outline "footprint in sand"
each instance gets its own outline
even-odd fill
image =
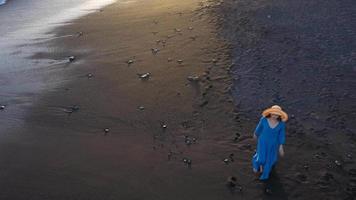
[[[72,105],[74,106],[70,106],[64,109],[63,108],[63,112],[68,113],[66,114],[70,115],[75,112],[78,112],[80,108],[78,105]]]
[[[351,177],[356,177],[356,169],[350,169],[348,172]]]
[[[318,182],[317,183],[318,187],[321,189],[325,189],[329,188],[330,185],[334,178],[334,177],[331,173],[327,172],[325,172],[320,178]]]
[[[296,173],[295,175],[296,181],[301,182],[299,183],[303,183],[307,182],[307,176],[301,173]]]
[[[235,135],[233,139],[233,140],[236,144],[238,142],[241,135],[240,133],[235,133]]]

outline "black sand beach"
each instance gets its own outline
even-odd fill
[[[287,151],[289,155],[278,165],[279,179],[290,199],[352,199],[355,194],[355,164],[353,160],[355,153],[355,133],[356,97],[355,40],[356,32],[354,15],[356,7],[353,1],[341,1],[224,1],[224,4],[216,9],[215,13],[227,13],[220,16],[219,22],[221,34],[231,42],[234,47],[232,59],[235,65],[233,70],[234,84],[233,96],[236,101],[236,108],[242,122],[247,123],[260,113],[265,108],[272,104],[279,104],[289,112]]]
[[[350,1],[244,1],[149,0],[133,2],[118,2],[105,8],[52,31],[56,36],[50,41],[38,45],[46,47],[52,51],[34,52],[29,61],[48,62],[48,66],[36,69],[36,73],[44,83],[55,85],[34,99],[22,123],[11,129],[2,130],[0,145],[0,199],[187,199],[352,199],[356,189],[355,142],[355,39],[355,29],[352,18],[356,6]],[[272,187],[272,195],[264,194],[263,186],[251,171],[251,158],[255,148],[252,133],[263,109],[274,104],[280,104],[288,113],[286,155],[278,165],[268,184]],[[11,114],[11,101],[0,113],[3,121]],[[236,187],[227,187],[226,182],[229,176],[237,177]],[[69,62],[69,56],[74,56],[73,62]]]

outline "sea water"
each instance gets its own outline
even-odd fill
[[[50,52],[51,50],[37,44],[54,38],[54,35],[46,33],[59,26],[64,25],[75,19],[93,12],[99,12],[99,9],[115,2],[117,0],[5,0],[0,0],[0,100],[0,105],[6,105],[6,109],[1,112],[0,136],[6,128],[17,126],[20,124],[21,118],[28,109],[36,100],[37,96],[44,92],[56,87],[61,82],[51,79],[50,81],[46,79],[46,68],[56,68],[56,66],[51,66],[50,61],[41,61],[28,58],[37,52]],[[52,65],[56,64],[57,61],[51,61]]]
[[[28,59],[22,59],[18,56],[25,57],[29,57],[34,51],[35,46],[30,44],[42,42],[46,40],[51,39],[54,35],[47,34],[51,29],[65,24],[76,18],[86,15],[93,12],[96,12],[103,7],[115,2],[117,0],[30,0],[7,0],[5,4],[4,0],[0,0],[1,3],[4,3],[0,8],[0,62],[0,74],[9,71],[20,70],[28,66]]]
[[[13,42],[13,40],[25,39],[31,39],[41,33],[61,24],[95,11],[107,5],[115,2],[117,0],[30,0],[32,1],[24,0],[12,0],[5,2],[4,0],[0,0],[0,4],[4,3],[0,8],[0,36],[4,43],[4,38],[6,38],[6,42]]]

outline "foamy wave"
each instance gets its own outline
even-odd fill
[[[6,3],[6,0],[0,0],[0,5],[2,5]]]
[[[60,25],[80,17],[84,16],[93,12],[97,12],[100,9],[115,2],[119,0],[86,0],[85,2],[79,5],[72,7],[64,9],[61,11],[56,13],[55,15],[42,17],[40,20],[34,20],[29,24],[25,24],[24,28],[9,32],[6,33],[0,37],[0,44],[5,43],[23,42],[22,39],[27,40],[44,37],[43,35],[51,30],[56,27],[60,26]],[[6,1],[8,0],[0,0],[0,2]]]

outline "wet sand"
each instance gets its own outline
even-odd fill
[[[300,114],[293,109],[306,111],[307,106],[316,104],[308,101],[297,105],[285,102],[303,101],[296,93],[307,94],[304,85],[298,86],[293,94],[287,97],[289,85],[281,84],[285,82],[296,85],[293,81],[301,80],[309,73],[307,68],[293,72],[297,64],[283,65],[291,68],[278,69],[280,62],[288,62],[281,55],[296,45],[286,42],[272,47],[270,42],[275,38],[266,38],[263,34],[271,30],[258,23],[260,9],[278,7],[278,2],[256,2],[240,1],[240,5],[233,1],[212,1],[202,2],[193,0],[171,1],[150,0],[146,1],[117,3],[53,31],[57,36],[52,41],[41,44],[52,50],[47,52],[36,52],[30,59],[43,63],[47,61],[49,66],[37,69],[37,73],[45,78],[44,83],[58,85],[37,98],[21,128],[8,131],[0,137],[0,184],[1,190],[0,199],[208,199],[311,199],[315,198],[332,199],[352,199],[354,179],[354,133],[343,134],[345,130],[352,130],[352,112],[345,111],[345,129],[337,128],[339,135],[314,133],[319,126],[301,123],[306,114]],[[269,196],[263,193],[263,186],[252,173],[250,160],[256,145],[250,136],[262,109],[273,103],[280,103],[292,117],[289,123],[286,150],[287,157],[282,159],[271,181],[273,195]],[[323,109],[309,108],[313,116],[341,116],[341,112],[322,114]],[[270,96],[273,85],[264,79],[272,80],[277,79],[280,97]],[[238,186],[233,189],[226,187],[226,181],[229,176],[236,176]],[[354,109],[353,104],[349,100],[337,108]],[[272,57],[277,60],[266,68],[262,64]],[[10,106],[0,113],[5,116],[12,110]],[[139,78],[143,73],[151,73],[148,79]],[[186,79],[195,75],[199,76],[199,81]],[[259,52],[260,47],[269,47],[268,51]],[[321,66],[319,74],[329,74]],[[75,56],[74,62],[68,62],[68,56]],[[318,104],[326,104],[335,98],[330,98]],[[342,87],[351,92],[345,85],[333,85],[337,88]],[[269,19],[276,19],[266,11]],[[264,52],[278,52],[271,56]],[[273,30],[278,26],[271,22]],[[328,85],[319,84],[332,90]]]
[[[59,37],[43,44],[53,51],[35,53],[30,59],[48,63],[47,67],[36,69],[47,78],[43,81],[58,86],[37,98],[26,119],[23,128],[9,132],[1,144],[1,172],[0,182],[2,199],[204,199],[236,198],[225,186],[227,177],[232,175],[241,177],[241,184],[255,186],[252,174],[246,172],[250,170],[249,161],[252,150],[234,142],[233,138],[237,130],[232,112],[233,102],[229,92],[231,80],[228,74],[228,68],[231,64],[228,52],[229,45],[217,38],[216,28],[206,8],[199,10],[206,5],[190,0],[178,1],[169,0],[163,1],[154,0],[134,2],[117,3],[86,17],[53,31]],[[228,165],[223,162],[231,153],[235,154],[234,162]],[[149,80],[141,80],[137,74],[150,73]],[[201,81],[189,81],[187,77],[198,75]],[[75,56],[74,62],[67,62],[68,56]],[[10,105],[2,114],[11,112]],[[254,194],[253,189],[244,193]],[[192,162],[184,163],[184,158]],[[242,180],[250,180],[243,184]],[[129,59],[134,63],[128,64]]]

